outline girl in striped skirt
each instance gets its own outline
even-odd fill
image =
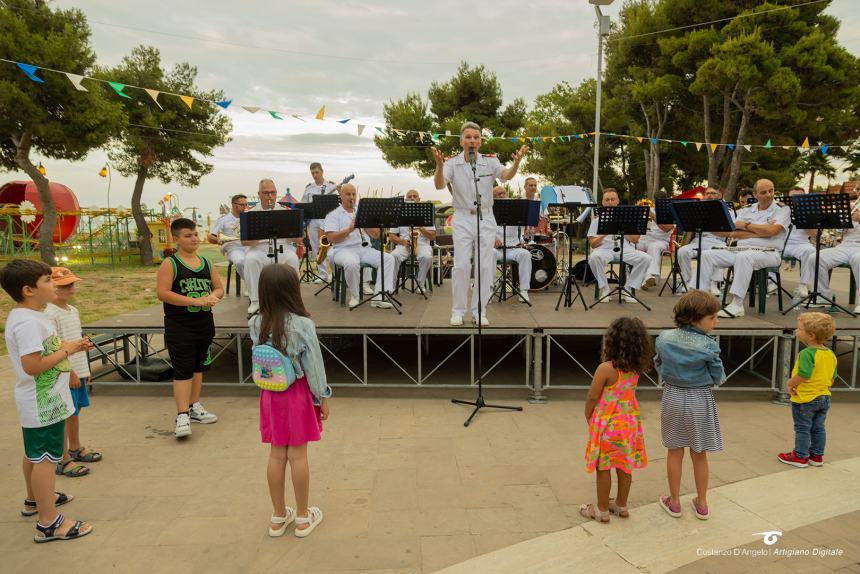
[[[667,467],[669,495],[660,497],[659,503],[666,512],[676,518],[681,516],[680,489],[684,449],[689,447],[696,487],[696,497],[692,499],[692,506],[697,518],[705,520],[709,517],[707,502],[708,470],[707,451],[722,451],[722,440],[712,388],[723,383],[725,376],[718,343],[707,334],[716,327],[720,301],[708,293],[696,290],[684,294],[673,309],[675,322],[678,328],[662,332],[656,341],[655,365],[664,385],[661,410],[662,441],[668,450]]]

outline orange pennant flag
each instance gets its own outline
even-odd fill
[[[179,95],[180,99],[187,105],[189,109],[192,109],[192,106],[195,99],[193,96],[191,96]]]
[[[322,106],[315,116],[315,119],[319,120],[323,120],[324,118],[325,110],[325,106]]]

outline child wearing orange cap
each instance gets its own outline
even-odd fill
[[[81,409],[89,406],[87,387],[90,377],[89,362],[87,352],[79,352],[68,356],[72,368],[69,385],[75,409],[73,414],[65,422],[65,450],[63,460],[57,464],[56,474],[71,477],[79,477],[88,474],[91,469],[79,463],[93,463],[102,460],[102,455],[98,452],[80,445],[80,417]],[[69,303],[75,292],[75,283],[81,280],[66,267],[52,267],[51,278],[56,288],[57,298],[54,303],[48,303],[45,309],[45,315],[53,322],[62,341],[77,340],[82,337],[82,329],[78,310]]]

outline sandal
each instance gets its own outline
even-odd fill
[[[87,447],[83,447],[74,450],[70,449],[68,452],[73,461],[91,463],[101,461],[102,457],[101,453],[94,451],[89,451],[84,454],[82,453]]]
[[[306,517],[296,516],[295,521],[296,525],[306,524],[310,526],[301,530],[297,528],[295,531],[295,535],[300,538],[307,537],[319,524],[323,519],[323,512],[317,507],[312,506],[308,508],[308,516]]]
[[[600,511],[594,504],[584,504],[579,507],[580,514],[584,517],[601,523],[610,523],[610,511]]]
[[[90,470],[88,467],[81,465],[76,465],[66,471],[66,467],[75,462],[72,458],[63,462],[57,463],[55,472],[57,476],[63,475],[69,477],[81,477],[89,474]]]
[[[271,523],[276,524],[281,524],[281,528],[275,529],[270,526],[268,532],[270,537],[280,537],[285,533],[288,526],[290,524],[295,520],[296,516],[295,510],[288,506],[285,509],[285,515],[281,516],[271,515]]]
[[[693,498],[691,501],[696,517],[701,520],[709,520],[709,511],[707,505],[699,505],[697,498]]]
[[[671,497],[667,495],[668,496],[661,496],[658,501],[660,506],[671,516],[679,519],[682,515],[680,502],[673,504],[671,501]]]
[[[621,518],[629,518],[629,514],[627,506],[620,506],[616,505],[614,498],[610,498],[608,506],[609,513],[614,514]]]
[[[24,499],[24,510],[21,511],[21,515],[27,517],[35,515],[38,513],[36,501],[32,499]],[[74,496],[66,494],[62,492],[55,492],[56,496],[54,505],[58,507],[68,503],[74,500]]]
[[[65,517],[60,513],[55,520],[48,526],[44,526],[37,522],[36,529],[41,535],[35,535],[33,540],[37,543],[42,543],[57,540],[70,540],[80,538],[91,533],[93,528],[90,524],[86,530],[82,530],[83,521],[76,521],[74,525],[64,534],[55,534],[57,529],[64,523]]]

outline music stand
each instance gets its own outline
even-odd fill
[[[676,229],[676,237],[683,233],[683,229],[671,211],[669,199],[655,199],[655,224],[660,225],[675,225]],[[672,265],[671,270],[659,292],[658,296],[662,296],[663,292],[671,281],[672,285],[671,290],[672,294],[676,294],[679,280],[684,289],[688,288],[683,278],[677,258],[677,248],[671,244],[672,240],[671,234],[669,239],[672,256]],[[675,200],[678,201],[697,201],[695,200]]]
[[[673,217],[679,223],[679,228],[687,232],[695,232],[698,237],[698,244],[696,258],[697,264],[695,289],[700,289],[701,262],[702,252],[702,238],[703,232],[731,232],[735,230],[734,222],[730,216],[727,204],[721,200],[704,200],[700,201],[675,201],[670,203],[670,209],[673,213]]]
[[[853,317],[857,317],[854,313],[837,304],[834,299],[821,294],[818,290],[819,266],[822,233],[824,229],[853,229],[851,198],[848,194],[810,194],[792,196],[790,201],[792,222],[795,229],[816,229],[816,250],[813,288],[811,293],[784,311],[783,315],[803,304],[808,309],[810,304],[816,304],[818,297]]]
[[[302,236],[303,218],[303,212],[299,210],[273,209],[272,210],[252,211],[240,213],[240,237],[242,241],[255,240],[270,240],[270,252],[268,256],[274,258],[274,262],[278,264],[278,254],[283,252],[283,246],[278,244],[278,239],[292,238]]]
[[[365,198],[360,201],[356,210],[355,228],[378,228],[380,241],[379,246],[380,262],[377,271],[380,275],[379,279],[380,291],[375,292],[371,297],[362,301],[355,307],[351,307],[350,311],[378,297],[378,301],[388,301],[398,314],[402,314],[399,308],[402,304],[385,290],[384,264],[385,228],[399,227],[399,221],[401,210],[401,206],[404,202],[402,196],[389,198]]]
[[[576,299],[581,299],[585,310],[589,310],[578,282],[573,271],[573,264],[572,259],[574,247],[573,239],[569,235],[568,240],[568,246],[567,269],[566,278],[557,302],[555,309],[557,312],[563,298],[565,307],[571,307]],[[569,221],[568,223],[569,229],[572,230],[575,223],[580,223],[584,221],[583,214],[590,214],[592,208],[597,207],[597,204],[589,203],[576,203],[573,202],[560,205],[566,209]],[[573,217],[577,209],[584,209],[583,213],[576,218]],[[577,295],[572,297],[573,288],[576,289]],[[586,253],[586,262],[589,257]]]
[[[312,213],[311,219],[315,219],[324,220],[328,214],[340,205],[340,198],[338,194],[335,193],[331,194],[316,194],[311,197],[311,204],[312,208],[310,213]],[[315,296],[327,289],[331,289],[332,283],[323,280],[324,285],[314,293]],[[325,261],[321,264],[325,266]]]
[[[507,287],[510,286],[512,292],[531,307],[530,301],[523,296],[519,288],[515,286],[513,279],[507,277],[507,239],[506,230],[508,226],[519,227],[528,225],[530,220],[529,215],[535,210],[529,204],[536,203],[526,199],[498,199],[493,202],[493,212],[497,225],[501,225],[503,230],[502,249],[502,274],[492,297],[498,295],[499,302],[507,300]]]
[[[410,246],[408,257],[410,264],[409,276],[400,279],[405,290],[407,280],[411,281],[410,292],[415,293],[416,287],[426,300],[427,296],[421,285],[421,281],[417,280],[418,265],[417,258],[417,236],[413,242],[414,227],[435,227],[435,209],[432,202],[409,202],[403,201],[401,205],[401,211],[399,217],[399,227],[409,226],[409,234]]]
[[[620,263],[619,279],[616,287],[608,293],[593,303],[592,307],[618,293],[618,304],[622,303],[622,297],[626,295],[632,298],[645,308],[650,311],[650,307],[636,297],[633,292],[626,288],[626,263],[624,259],[624,235],[644,235],[647,230],[647,224],[649,217],[649,206],[621,205],[612,207],[602,207],[597,209],[598,219],[598,227],[597,234],[602,235],[621,235],[619,259]]]
[[[312,213],[312,202],[298,203],[293,204],[293,209],[303,212],[303,241],[304,251],[300,263],[300,282],[311,282],[317,279],[321,279],[311,267],[309,254],[311,249],[308,233],[308,226]]]

